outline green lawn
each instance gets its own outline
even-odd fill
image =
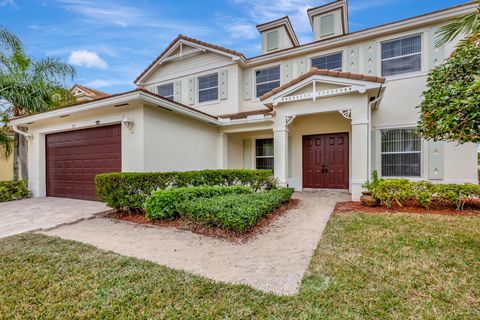
[[[143,261],[99,250],[87,245],[39,235],[23,235],[0,240],[0,318],[88,319],[95,318],[110,319],[143,318],[196,319],[200,318],[245,319],[255,318],[292,319],[480,319],[480,217],[467,217],[353,214],[332,216],[302,284],[300,293],[293,297],[281,297],[263,293],[245,286],[226,285]]]

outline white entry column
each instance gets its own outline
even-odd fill
[[[276,126],[273,131],[274,149],[274,173],[275,177],[279,180],[280,185],[286,186],[287,182],[288,155],[288,128],[284,122]]]
[[[369,142],[370,137],[368,113],[368,103],[366,103],[365,107],[359,107],[353,108],[351,112],[352,124],[352,144],[351,148],[352,152],[352,164],[351,183],[352,201],[358,201],[361,195],[362,185],[368,180],[369,172],[368,174],[369,148]]]
[[[228,167],[228,135],[222,132],[218,134],[218,150],[217,161],[217,165],[219,169],[227,169]]]

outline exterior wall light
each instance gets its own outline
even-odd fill
[[[124,115],[122,119],[122,123],[124,127],[128,129],[132,129],[132,128],[134,124],[134,122],[129,119]]]

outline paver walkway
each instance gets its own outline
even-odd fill
[[[93,219],[47,231],[45,234],[92,244],[100,248],[113,251],[125,255],[149,260],[170,267],[187,271],[221,281],[247,284],[261,290],[287,295],[296,294],[302,278],[336,202],[350,199],[349,193],[323,190],[316,192],[295,193],[293,197],[302,200],[300,205],[272,222],[265,231],[246,243],[242,244],[235,244],[226,241],[171,228],[149,227],[102,218]]]
[[[0,203],[0,238],[35,230],[47,230],[63,224],[70,223],[89,218],[97,214],[112,210],[101,202],[50,197],[44,198],[32,198],[14,201]]]

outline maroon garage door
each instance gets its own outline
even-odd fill
[[[100,173],[121,171],[121,129],[120,125],[113,125],[46,135],[46,174],[47,196],[71,198],[92,200],[96,200],[95,184],[94,181],[95,175]]]

